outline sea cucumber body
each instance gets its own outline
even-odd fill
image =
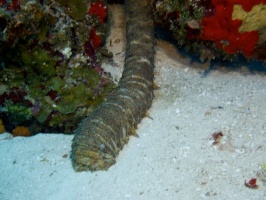
[[[118,85],[106,100],[88,117],[81,123],[75,132],[72,147],[71,157],[73,166],[76,171],[87,171],[106,170],[115,163],[115,159],[119,152],[128,141],[130,135],[134,135],[138,124],[145,115],[152,103],[153,96],[154,44],[154,28],[152,10],[152,5],[153,1],[145,0],[125,0],[126,16],[126,36],[127,40],[126,49],[125,65],[122,77]]]

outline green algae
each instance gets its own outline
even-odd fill
[[[23,103],[14,103],[11,101],[6,101],[5,107],[0,107],[0,112],[5,114],[9,119],[10,121],[11,119],[14,123],[21,124],[22,124],[31,119],[32,117],[30,108],[25,106]]]
[[[33,52],[29,51],[23,51],[22,53],[22,57],[21,57],[24,64],[33,69],[37,74],[42,75],[46,75],[50,76],[55,75],[55,64],[56,62],[50,58],[50,57],[46,51],[40,48],[36,48]]]
[[[63,86],[64,85],[64,81],[60,78],[56,76],[51,77],[47,82],[48,87],[49,85],[49,90],[53,90],[56,91],[60,90]]]
[[[76,20],[83,20],[85,17],[87,13],[87,5],[85,1],[83,0],[74,0],[76,1],[70,0],[58,0],[58,3],[62,6],[68,7],[68,11],[70,16]]]

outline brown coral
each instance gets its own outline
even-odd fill
[[[12,130],[12,135],[15,136],[26,136],[24,137],[28,136],[31,136],[32,134],[29,129],[28,127],[21,126],[17,126],[16,128]]]
[[[2,119],[0,119],[0,134],[4,133],[5,131],[5,127],[4,127]]]

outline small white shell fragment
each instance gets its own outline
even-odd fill
[[[67,48],[63,49],[61,53],[68,59],[69,59],[72,54],[71,49],[70,47],[65,47]]]

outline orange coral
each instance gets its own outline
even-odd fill
[[[12,135],[15,136],[30,136],[32,135],[28,127],[21,126],[17,126],[16,128],[12,130]]]

